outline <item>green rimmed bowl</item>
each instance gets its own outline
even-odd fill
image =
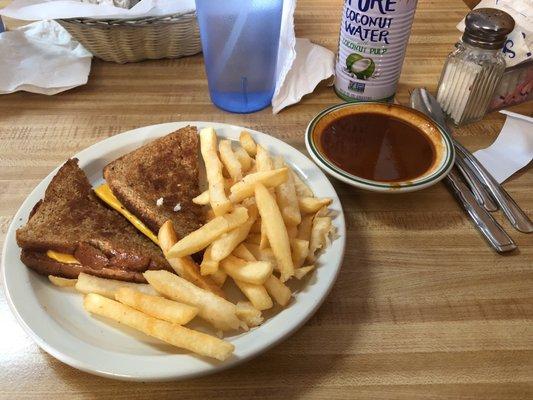
[[[438,124],[419,111],[399,105],[375,102],[359,102],[357,103],[344,103],[327,108],[312,119],[307,128],[305,138],[306,147],[314,162],[330,175],[352,186],[359,188],[377,192],[390,193],[402,193],[420,190],[435,184],[444,178],[453,166],[455,158],[454,146],[451,140]],[[427,135],[435,148],[435,160],[429,169],[419,176],[408,181],[392,182],[383,182],[366,179],[347,172],[328,158],[321,149],[320,138],[321,133],[328,124],[347,115],[368,113],[378,113],[402,119]]]

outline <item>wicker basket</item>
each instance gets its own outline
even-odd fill
[[[175,58],[196,54],[201,51],[201,46],[197,21],[195,12],[160,17],[123,20],[67,19],[57,20],[70,34],[95,56],[104,60],[119,63],[135,62],[148,59]]]

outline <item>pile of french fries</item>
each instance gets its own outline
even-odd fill
[[[328,198],[316,198],[311,190],[294,171],[289,168],[281,157],[272,155],[263,147],[256,143],[248,132],[241,132],[239,146],[226,139],[219,141],[213,128],[205,128],[200,131],[201,154],[205,164],[208,189],[195,198],[192,202],[206,207],[206,224],[178,241],[171,221],[167,221],[158,232],[159,244],[166,258],[176,274],[166,271],[148,271],[143,274],[149,284],[138,284],[99,278],[83,273],[75,280],[50,276],[50,281],[59,286],[73,286],[85,295],[84,308],[91,313],[107,317],[178,347],[205,356],[223,360],[231,356],[235,346],[221,338],[183,327],[194,318],[201,318],[215,328],[218,335],[241,328],[247,330],[263,323],[262,311],[273,308],[274,302],[285,308],[290,302],[293,294],[286,282],[292,278],[301,279],[314,269],[317,253],[327,246],[332,230],[332,220],[328,208],[332,200]],[[228,276],[247,300],[235,304],[227,300],[224,289]],[[202,264],[197,265],[190,256],[203,250]]]

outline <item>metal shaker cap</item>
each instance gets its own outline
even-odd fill
[[[474,46],[486,49],[498,49],[502,48],[508,34],[511,33],[515,25],[514,19],[507,13],[499,9],[487,8],[478,8],[467,14],[465,21],[465,31],[462,38],[463,42],[470,44]]]

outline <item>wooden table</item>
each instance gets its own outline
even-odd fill
[[[344,207],[348,229],[345,263],[330,295],[315,316],[288,340],[248,363],[212,376],[175,383],[126,383],[92,376],[62,364],[38,348],[17,324],[2,295],[0,301],[0,399],[37,398],[41,399],[78,398],[120,399],[169,398],[228,399],[262,398],[338,399],[342,398],[399,399],[524,399],[533,397],[533,237],[517,233],[498,215],[520,247],[516,253],[502,257],[489,249],[442,183],[421,192],[391,196],[368,193],[334,182]],[[14,212],[39,181],[72,154],[107,137],[132,128],[169,121],[200,120],[232,123],[270,133],[305,152],[302,139],[307,122],[324,107],[341,102],[325,84],[298,104],[274,116],[269,109],[248,116],[224,113],[210,104],[201,54],[190,58],[117,65],[94,60],[88,85],[51,97],[25,93],[0,96],[0,226],[3,239]],[[459,0],[420,0],[398,94],[399,102],[406,103],[409,89],[422,84],[434,90],[445,57],[458,37],[455,25],[468,10]],[[300,0],[296,13],[296,34],[335,50],[338,38],[341,0]],[[494,112],[481,122],[456,131],[459,140],[472,150],[489,145],[502,127],[503,117]],[[512,177],[504,186],[529,215],[533,215],[533,175],[530,167]],[[531,103],[513,109],[531,115]]]

